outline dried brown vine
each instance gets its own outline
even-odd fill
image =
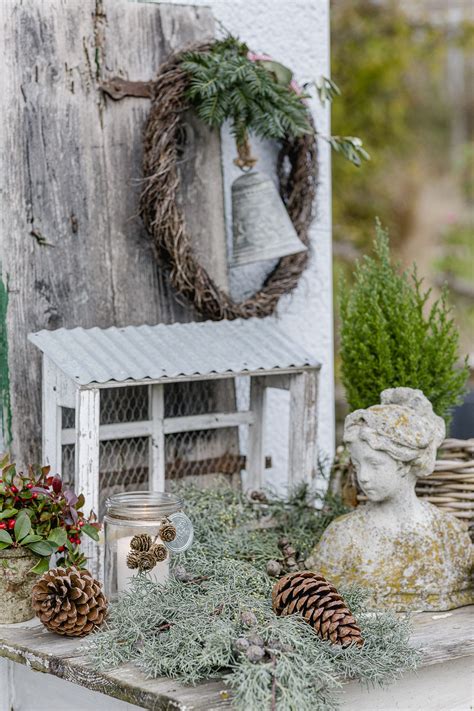
[[[142,218],[152,239],[155,253],[160,264],[168,264],[172,286],[181,294],[206,318],[213,320],[258,317],[272,315],[280,297],[294,289],[307,264],[308,251],[282,258],[266,279],[260,290],[250,297],[239,303],[217,285],[197,259],[194,253],[178,198],[180,183],[177,165],[181,144],[185,111],[190,108],[186,93],[189,78],[180,65],[183,52],[174,55],[160,67],[159,73],[152,85],[152,103],[145,127],[144,138],[144,186],[140,206]],[[278,160],[278,174],[281,195],[300,240],[306,245],[310,244],[308,232],[314,215],[314,203],[317,181],[317,153],[316,134],[314,132],[297,138],[289,138],[282,142]],[[193,48],[194,51],[207,52],[211,46],[207,43]]]

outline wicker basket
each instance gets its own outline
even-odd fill
[[[450,439],[445,440],[439,450],[434,472],[426,478],[419,479],[416,486],[417,494],[445,511],[450,513],[466,523],[471,536],[474,541],[474,438],[466,440]]]

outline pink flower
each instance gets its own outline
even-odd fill
[[[258,53],[250,51],[248,51],[247,56],[249,60],[254,62],[259,61],[272,61],[272,59],[269,55],[262,53]]]
[[[297,82],[295,79],[292,79],[290,83],[290,88],[299,96],[303,94],[303,91],[301,87]]]
[[[252,62],[265,61],[274,61],[270,55],[263,53],[254,52],[249,50],[247,54],[247,58]],[[303,95],[303,90],[299,84],[298,84],[294,78],[290,82],[289,87],[299,96]]]

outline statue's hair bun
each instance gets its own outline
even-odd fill
[[[424,415],[433,415],[433,408],[431,403],[421,390],[404,387],[385,389],[381,394],[381,404],[393,404],[407,407]]]

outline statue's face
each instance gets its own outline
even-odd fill
[[[350,444],[350,453],[360,487],[369,500],[373,502],[379,502],[391,499],[401,486],[401,474],[399,464],[388,454],[382,451],[372,449],[368,443],[361,440],[356,440]]]

